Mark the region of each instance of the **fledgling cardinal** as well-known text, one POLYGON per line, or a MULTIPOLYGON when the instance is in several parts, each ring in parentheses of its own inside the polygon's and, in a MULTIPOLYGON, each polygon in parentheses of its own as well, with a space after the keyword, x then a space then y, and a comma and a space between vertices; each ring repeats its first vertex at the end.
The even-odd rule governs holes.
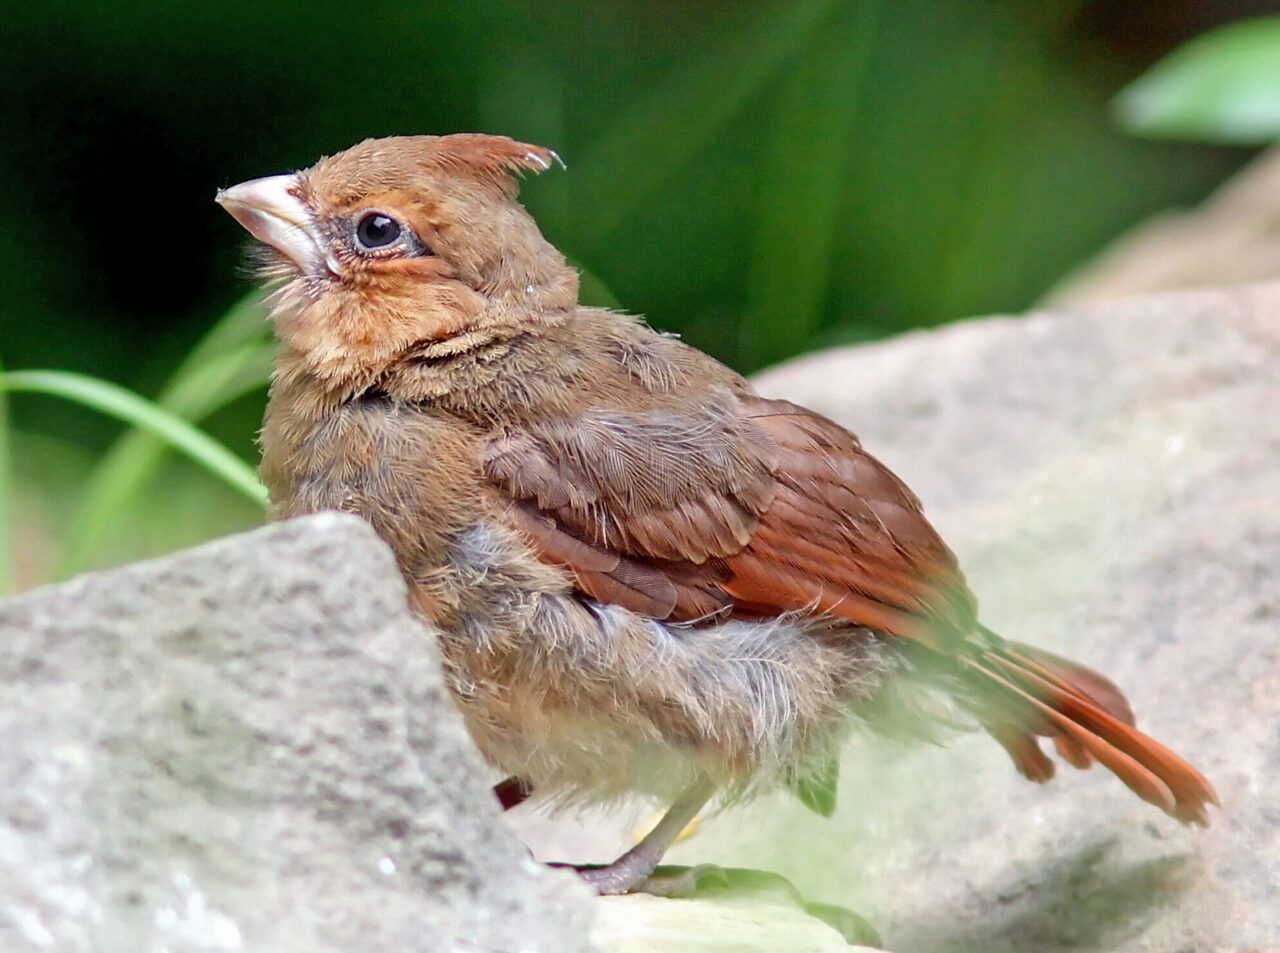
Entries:
POLYGON ((1043 735, 1076 768, 1098 760, 1141 797, 1185 823, 1204 824, 1216 793, 1191 765, 1134 727, 1129 705, 1111 681, 1079 664, 1000 638, 982 625, 956 559, 925 518, 914 494, 841 426, 798 405, 759 397, 735 371, 632 317, 578 304, 578 277, 516 199, 519 175, 548 169, 558 157, 546 149, 488 135, 370 139, 298 173, 248 181, 218 193, 218 202, 274 253, 265 273, 281 283, 271 300, 280 350, 262 437, 262 470, 277 518, 336 508, 363 516, 395 551, 415 609, 438 629, 449 686, 478 747, 509 779, 496 789, 507 806, 534 791, 571 802, 645 793, 672 805, 652 832, 611 865, 578 869, 603 894, 642 888, 679 831, 717 791, 738 797, 780 782, 826 813, 837 748, 856 719, 887 732, 967 713, 1006 749, 1023 776, 1044 782, 1055 768, 1036 740, 1043 735))

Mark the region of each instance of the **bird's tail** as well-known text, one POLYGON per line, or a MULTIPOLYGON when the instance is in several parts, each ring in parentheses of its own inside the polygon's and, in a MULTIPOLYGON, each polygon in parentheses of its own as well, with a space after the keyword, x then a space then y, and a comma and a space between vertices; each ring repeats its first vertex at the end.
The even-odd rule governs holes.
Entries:
POLYGON ((1131 790, 1184 824, 1208 825, 1207 804, 1220 804, 1212 785, 1184 759, 1134 727, 1134 718, 1124 695, 1110 680, 1088 668, 1039 649, 1004 640, 984 628, 983 648, 964 661, 963 679, 970 691, 965 703, 989 733, 1007 750, 1021 774, 1031 780, 1044 783, 1054 774, 1054 764, 1041 749, 1036 736, 1050 737, 1064 760, 1078 768, 1087 768, 1096 760, 1118 776, 1131 790))

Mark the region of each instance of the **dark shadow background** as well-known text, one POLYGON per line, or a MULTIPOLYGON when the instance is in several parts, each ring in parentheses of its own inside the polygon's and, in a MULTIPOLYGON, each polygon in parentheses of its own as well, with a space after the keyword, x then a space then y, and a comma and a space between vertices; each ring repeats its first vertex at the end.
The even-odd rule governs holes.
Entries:
MULTIPOLYGON (((1280 9, 1262 0, 823 0, 392 3, 125 2, 16 4, 0 23, 0 271, 0 360, 7 368, 58 367, 96 374, 150 395, 207 328, 250 287, 241 267, 244 234, 212 201, 216 187, 304 165, 369 135, 486 130, 552 146, 569 167, 526 182, 525 198, 549 236, 589 273, 592 298, 639 313, 747 372, 813 347, 877 337, 981 313, 1021 310, 1126 228, 1156 210, 1197 201, 1247 157, 1241 151, 1134 139, 1115 126, 1107 107, 1114 94, 1163 53, 1219 22, 1280 9)), ((120 432, 114 422, 49 398, 16 396, 14 427, 92 455, 120 432)), ((206 426, 248 457, 263 404, 259 393, 225 408, 206 426)))

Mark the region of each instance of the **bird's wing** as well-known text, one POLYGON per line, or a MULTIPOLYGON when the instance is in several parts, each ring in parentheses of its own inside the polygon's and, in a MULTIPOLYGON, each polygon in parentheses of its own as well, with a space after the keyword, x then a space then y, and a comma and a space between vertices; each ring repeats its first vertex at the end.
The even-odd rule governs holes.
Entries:
POLYGON ((811 610, 933 645, 948 632, 961 635, 974 629, 974 602, 951 553, 921 513, 919 501, 888 469, 864 451, 854 436, 826 418, 790 403, 725 392, 696 405, 637 412, 608 408, 508 428, 487 443, 483 471, 510 523, 527 536, 544 560, 570 569, 585 595, 659 619, 694 621, 726 613, 748 617, 811 610))

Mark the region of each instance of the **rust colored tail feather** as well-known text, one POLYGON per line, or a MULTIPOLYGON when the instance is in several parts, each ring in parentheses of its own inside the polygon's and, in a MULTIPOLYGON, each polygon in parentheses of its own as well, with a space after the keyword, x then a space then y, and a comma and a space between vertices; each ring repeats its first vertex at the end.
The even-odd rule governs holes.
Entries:
POLYGON ((1041 783, 1053 776, 1054 764, 1041 750, 1035 736, 1051 737, 1061 757, 1079 769, 1098 761, 1119 777, 1131 790, 1184 824, 1208 826, 1207 804, 1220 805, 1211 783, 1181 757, 1135 728, 1133 714, 1121 691, 1105 677, 1076 663, 1018 643, 1004 641, 986 629, 989 641, 976 657, 965 660, 967 682, 976 694, 971 706, 982 725, 1009 753, 1022 775, 1041 783))

